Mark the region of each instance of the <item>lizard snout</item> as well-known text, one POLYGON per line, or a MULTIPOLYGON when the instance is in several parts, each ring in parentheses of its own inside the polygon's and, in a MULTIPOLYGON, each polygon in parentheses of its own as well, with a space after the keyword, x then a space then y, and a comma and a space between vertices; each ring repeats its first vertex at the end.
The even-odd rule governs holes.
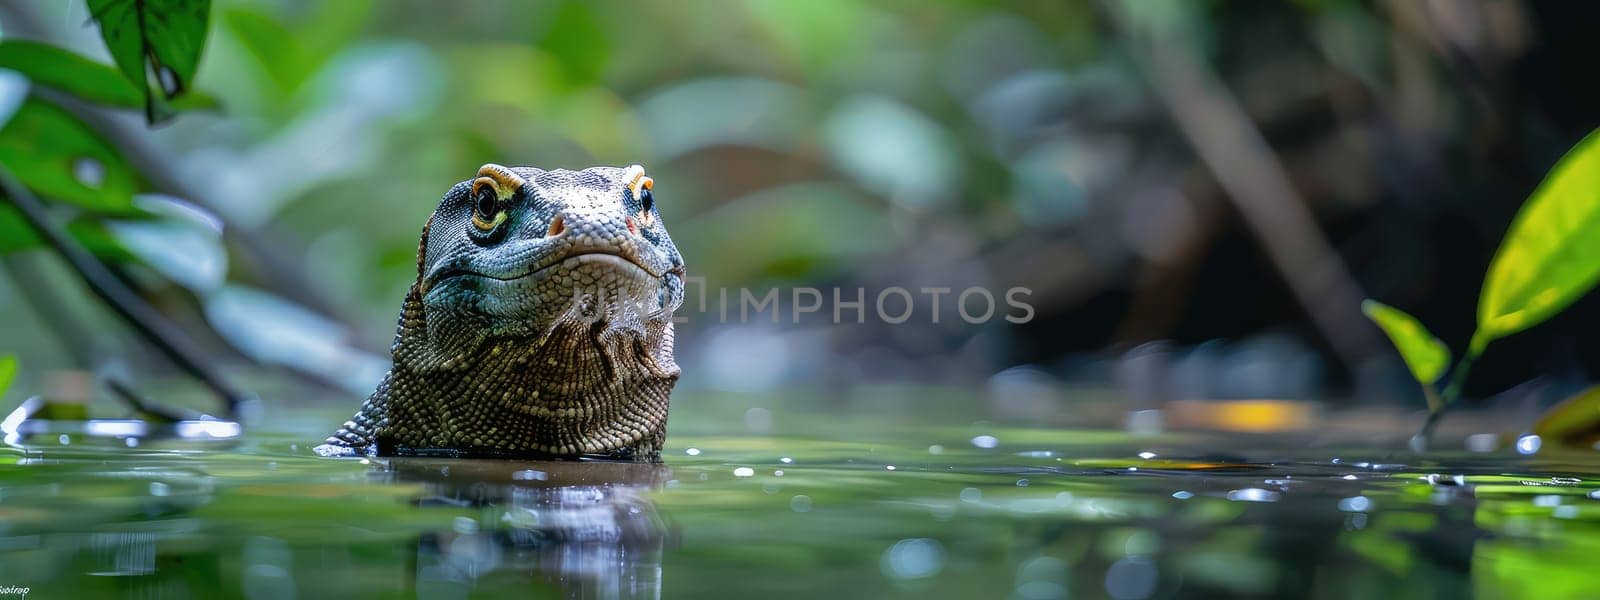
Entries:
MULTIPOLYGON (((566 231, 565 218, 564 214, 557 214, 552 220, 546 234, 546 237, 553 237, 561 235, 566 231)), ((632 216, 625 217, 626 230, 633 235, 639 235, 638 225, 636 219, 632 216)))
POLYGON ((638 222, 632 215, 616 214, 610 211, 587 210, 579 208, 567 208, 556 213, 549 225, 545 234, 546 238, 562 238, 569 243, 579 247, 603 247, 620 248, 640 241, 640 230, 638 222))

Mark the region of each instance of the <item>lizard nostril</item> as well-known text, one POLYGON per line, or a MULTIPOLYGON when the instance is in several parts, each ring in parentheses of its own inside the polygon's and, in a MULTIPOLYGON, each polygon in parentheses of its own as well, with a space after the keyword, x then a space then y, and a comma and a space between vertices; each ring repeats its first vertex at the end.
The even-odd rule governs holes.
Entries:
POLYGON ((564 219, 562 215, 557 215, 553 219, 547 232, 547 237, 559 235, 565 231, 564 219))
POLYGON ((635 235, 639 235, 639 231, 638 226, 635 220, 631 215, 626 218, 626 224, 628 229, 631 234, 635 235))

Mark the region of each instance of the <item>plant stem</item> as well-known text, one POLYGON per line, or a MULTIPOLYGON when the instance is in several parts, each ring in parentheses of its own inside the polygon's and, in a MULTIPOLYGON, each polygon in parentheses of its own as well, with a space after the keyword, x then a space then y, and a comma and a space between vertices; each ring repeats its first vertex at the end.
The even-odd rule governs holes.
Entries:
POLYGON ((212 389, 223 398, 228 416, 234 417, 246 396, 230 384, 204 362, 204 355, 183 332, 119 280, 106 266, 77 244, 64 229, 52 222, 44 205, 4 169, 0 167, 0 191, 38 235, 63 258, 96 295, 112 308, 114 312, 179 367, 212 389))
POLYGON ((1452 370, 1450 380, 1439 400, 1438 406, 1434 408, 1430 389, 1430 414, 1417 435, 1425 440, 1429 439, 1446 411, 1458 401, 1463 386, 1469 372, 1476 359, 1480 355, 1487 343, 1479 334, 1475 332, 1471 341, 1467 352, 1452 370))
POLYGON ((1443 403, 1439 395, 1432 385, 1425 384, 1421 385, 1427 405, 1429 409, 1430 415, 1441 411, 1443 407, 1443 403))
POLYGON ((78 366, 99 378, 126 404, 135 411, 167 418, 180 413, 174 409, 168 408, 143 398, 120 376, 98 368, 90 350, 94 339, 90 331, 82 326, 82 322, 67 313, 67 306, 47 298, 51 290, 51 283, 38 271, 38 264, 29 260, 37 257, 10 254, 0 259, 0 272, 7 273, 16 284, 16 293, 40 320, 45 327, 60 340, 62 348, 78 366))

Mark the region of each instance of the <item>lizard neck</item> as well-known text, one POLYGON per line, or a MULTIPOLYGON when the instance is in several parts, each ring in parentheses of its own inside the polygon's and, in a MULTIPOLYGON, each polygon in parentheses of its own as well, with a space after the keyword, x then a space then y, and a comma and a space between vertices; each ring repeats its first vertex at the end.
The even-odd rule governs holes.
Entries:
POLYGON ((386 432, 387 443, 410 448, 452 448, 466 454, 525 454, 626 456, 645 459, 658 456, 664 436, 669 396, 680 371, 672 359, 672 324, 666 320, 647 322, 641 328, 612 328, 603 323, 569 319, 557 323, 541 338, 486 338, 452 351, 444 350, 420 326, 403 332, 397 341, 389 391, 390 423, 408 424, 386 432))

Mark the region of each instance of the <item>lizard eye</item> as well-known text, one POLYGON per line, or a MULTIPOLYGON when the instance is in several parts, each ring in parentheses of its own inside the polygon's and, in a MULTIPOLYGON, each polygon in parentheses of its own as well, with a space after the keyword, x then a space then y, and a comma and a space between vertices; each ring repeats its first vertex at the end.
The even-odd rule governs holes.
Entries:
POLYGON ((639 198, 641 206, 641 210, 639 216, 640 221, 647 227, 653 224, 655 206, 652 189, 654 183, 647 177, 643 179, 639 192, 639 198))
POLYGON ((474 210, 472 218, 473 224, 476 228, 482 231, 489 231, 493 229, 505 220, 506 216, 500 209, 495 187, 491 185, 479 185, 474 194, 474 210))
POLYGON ((653 179, 646 175, 643 167, 639 165, 632 165, 625 170, 623 177, 629 191, 640 201, 641 209, 636 218, 646 226, 650 226, 653 221, 654 200, 652 191, 653 187, 653 179))

